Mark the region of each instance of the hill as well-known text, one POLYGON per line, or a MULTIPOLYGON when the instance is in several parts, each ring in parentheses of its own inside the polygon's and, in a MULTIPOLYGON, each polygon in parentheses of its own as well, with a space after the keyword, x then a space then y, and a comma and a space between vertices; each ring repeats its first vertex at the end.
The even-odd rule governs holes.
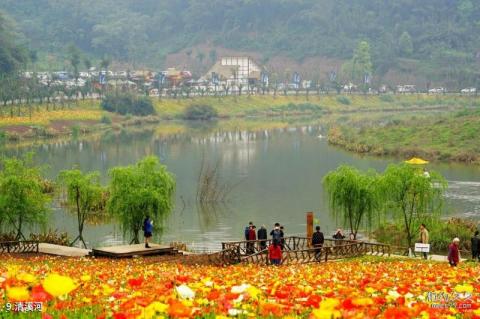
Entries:
POLYGON ((380 77, 410 80, 406 74, 415 73, 414 81, 440 82, 453 86, 471 85, 479 81, 480 39, 480 3, 472 0, 399 0, 395 1, 377 0, 185 0, 178 1, 135 0, 22 0, 2 0, 0 8, 12 17, 30 42, 30 47, 38 51, 42 67, 63 65, 62 56, 71 42, 96 61, 107 54, 116 61, 135 66, 163 67, 167 57, 180 52, 193 67, 212 63, 223 49, 256 53, 263 64, 279 56, 292 60, 292 67, 312 58, 333 59, 344 61, 350 58, 359 41, 364 40, 370 43, 375 74, 380 77))

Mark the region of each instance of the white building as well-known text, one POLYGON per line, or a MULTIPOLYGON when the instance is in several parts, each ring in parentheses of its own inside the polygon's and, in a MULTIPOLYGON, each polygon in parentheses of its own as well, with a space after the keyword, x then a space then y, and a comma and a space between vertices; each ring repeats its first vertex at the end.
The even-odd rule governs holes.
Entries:
POLYGON ((213 80, 214 76, 217 76, 218 80, 226 82, 229 84, 236 85, 241 84, 246 86, 260 80, 261 72, 261 68, 251 57, 245 56, 231 56, 229 57, 223 57, 213 65, 205 77, 208 79, 213 80))

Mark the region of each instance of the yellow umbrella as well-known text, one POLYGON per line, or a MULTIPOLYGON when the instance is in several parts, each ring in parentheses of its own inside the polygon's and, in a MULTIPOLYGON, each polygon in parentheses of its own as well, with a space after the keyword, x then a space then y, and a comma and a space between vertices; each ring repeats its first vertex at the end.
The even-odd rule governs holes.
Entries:
POLYGON ((420 158, 414 157, 413 157, 409 160, 405 161, 405 163, 417 165, 421 165, 429 163, 427 160, 424 160, 420 158))

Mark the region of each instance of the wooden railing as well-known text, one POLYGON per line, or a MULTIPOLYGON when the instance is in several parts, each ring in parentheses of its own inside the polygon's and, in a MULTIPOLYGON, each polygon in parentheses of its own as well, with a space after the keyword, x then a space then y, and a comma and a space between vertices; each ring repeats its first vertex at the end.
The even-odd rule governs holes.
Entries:
MULTIPOLYGON (((335 260, 361 256, 364 255, 390 256, 390 246, 385 244, 346 240, 336 240, 326 239, 324 245, 320 248, 313 248, 309 245, 310 239, 306 237, 287 237, 284 241, 282 255, 282 264, 299 264, 317 262, 325 262, 329 260, 335 260)), ((266 265, 270 263, 268 256, 268 249, 260 249, 261 247, 258 241, 242 241, 221 243, 224 249, 236 249, 235 259, 239 256, 243 263, 249 263, 262 264, 266 265)), ((272 240, 267 240, 267 248, 272 240)))
MULTIPOLYGON (((251 255, 262 251, 272 243, 272 239, 266 239, 268 240, 236 241, 222 242, 222 250, 235 247, 238 247, 241 255, 251 255)), ((283 250, 303 250, 311 248, 311 238, 295 236, 285 237, 282 242, 283 250)), ((355 242, 357 241, 345 240, 325 239, 323 247, 329 247, 338 245, 342 245, 355 242)))
POLYGON ((6 242, 0 242, 0 253, 38 253, 39 251, 39 242, 37 241, 8 241, 6 242))

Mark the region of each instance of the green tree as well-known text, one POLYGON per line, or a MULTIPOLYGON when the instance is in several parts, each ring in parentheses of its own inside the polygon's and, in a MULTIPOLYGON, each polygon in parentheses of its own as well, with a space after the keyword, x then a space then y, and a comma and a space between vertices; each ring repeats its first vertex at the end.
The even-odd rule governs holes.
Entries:
POLYGON ((407 32, 403 32, 399 39, 398 45, 399 47, 400 54, 406 57, 410 56, 413 52, 413 43, 410 34, 407 32))
POLYGON ((0 74, 4 73, 8 73, 12 74, 16 71, 28 61, 28 54, 24 48, 20 46, 15 43, 15 35, 13 31, 15 29, 12 21, 7 18, 1 11, 0 14, 0 74))
POLYGON ((363 83, 364 77, 366 75, 372 75, 373 66, 371 61, 370 48, 370 44, 366 41, 360 41, 357 46, 354 52, 352 59, 342 65, 342 71, 343 77, 350 78, 352 82, 359 83, 363 83))
MULTIPOLYGON (((166 166, 161 165, 157 157, 151 156, 145 158, 136 164, 125 167, 115 167, 108 172, 111 179, 109 187, 110 197, 107 204, 107 210, 119 220, 125 233, 128 232, 131 234, 133 243, 139 243, 139 231, 141 230, 145 216, 149 215, 156 220, 156 224, 161 226, 173 207, 173 197, 175 189, 175 180, 173 175, 167 171, 166 166)), ((162 231, 162 228, 157 228, 157 233, 162 231)))
POLYGON ((79 66, 81 61, 80 58, 80 52, 78 48, 72 44, 68 47, 69 57, 69 61, 73 69, 75 81, 78 82, 79 74, 79 66))
POLYGON ((44 186, 40 168, 33 164, 32 154, 28 154, 23 158, 18 158, 4 159, 2 162, 2 169, 0 172, 0 217, 8 228, 16 232, 16 240, 26 239, 24 232, 24 227, 27 226, 41 225, 45 223, 47 214, 49 210, 47 205, 52 198, 44 192, 44 186))
POLYGON ((101 210, 101 203, 103 190, 99 180, 99 172, 94 172, 86 174, 76 168, 71 170, 65 170, 59 173, 59 182, 60 184, 66 192, 66 202, 69 208, 76 213, 77 217, 78 235, 72 242, 71 245, 78 241, 82 242, 85 248, 88 248, 83 237, 84 224, 87 219, 101 210))
POLYGON ((405 164, 395 165, 393 164, 388 166, 381 178, 380 184, 382 189, 383 197, 386 202, 386 208, 392 210, 393 216, 403 222, 409 248, 411 248, 414 242, 414 232, 416 232, 420 224, 435 221, 436 217, 440 214, 443 203, 445 190, 447 186, 446 180, 438 173, 433 171, 429 172, 429 178, 424 175, 422 169, 411 165, 405 164))
POLYGON ((374 213, 379 211, 379 193, 376 185, 377 179, 376 175, 368 173, 363 173, 352 167, 343 165, 329 173, 324 177, 323 182, 325 189, 329 196, 329 204, 335 217, 340 217, 343 221, 350 229, 355 238, 362 223, 369 227, 372 225, 374 213))

